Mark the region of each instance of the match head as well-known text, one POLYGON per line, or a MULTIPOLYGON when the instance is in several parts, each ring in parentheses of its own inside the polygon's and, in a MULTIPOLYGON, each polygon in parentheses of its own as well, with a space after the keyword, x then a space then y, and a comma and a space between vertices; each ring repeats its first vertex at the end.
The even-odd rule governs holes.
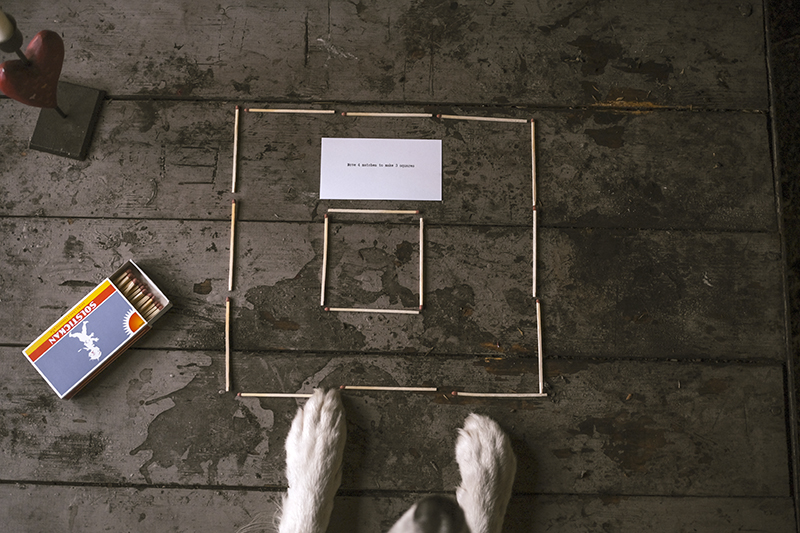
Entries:
POLYGON ((232 199, 232 205, 235 205, 236 204, 236 200, 234 199, 232 199))
POLYGON ((330 307, 324 307, 324 311, 330 311, 330 307))
POLYGON ((237 397, 241 397, 241 393, 237 393, 237 397))
POLYGON ((226 297, 226 303, 229 303, 230 301, 230 297, 226 297))
POLYGON ((346 387, 346 385, 342 385, 338 388, 340 388, 340 390, 344 390, 346 387))
POLYGON ((235 106, 236 110, 238 110, 241 108, 239 107, 241 106, 237 105, 235 106))
POLYGON ((347 116, 347 112, 341 112, 342 117, 343 116, 347 116))
POLYGON ((452 391, 451 394, 453 396, 458 396, 458 391, 452 391))
POLYGON ((436 117, 438 118, 442 118, 442 114, 437 114, 436 117))

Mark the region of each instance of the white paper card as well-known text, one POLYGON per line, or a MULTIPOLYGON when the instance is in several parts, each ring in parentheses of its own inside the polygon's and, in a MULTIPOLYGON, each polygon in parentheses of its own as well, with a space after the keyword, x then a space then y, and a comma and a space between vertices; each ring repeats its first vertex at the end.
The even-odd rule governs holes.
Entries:
POLYGON ((442 201, 442 140, 414 139, 327 138, 322 138, 321 150, 320 199, 365 200, 401 200, 442 201))

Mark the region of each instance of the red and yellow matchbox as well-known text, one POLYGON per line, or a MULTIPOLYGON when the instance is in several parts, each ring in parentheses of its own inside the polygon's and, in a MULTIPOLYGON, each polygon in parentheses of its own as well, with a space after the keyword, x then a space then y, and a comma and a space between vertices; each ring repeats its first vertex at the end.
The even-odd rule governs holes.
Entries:
POLYGON ((129 260, 113 274, 102 282, 24 350, 24 354, 61 399, 70 398, 151 328, 152 324, 171 307, 171 302, 133 261, 129 260))

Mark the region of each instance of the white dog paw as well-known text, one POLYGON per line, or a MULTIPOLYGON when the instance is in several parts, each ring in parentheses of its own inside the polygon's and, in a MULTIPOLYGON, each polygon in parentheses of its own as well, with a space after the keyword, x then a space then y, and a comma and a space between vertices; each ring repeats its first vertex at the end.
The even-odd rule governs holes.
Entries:
POLYGON ((496 422, 486 416, 471 414, 466 418, 464 427, 460 430, 456 445, 456 460, 459 466, 462 479, 462 483, 456 492, 458 502, 464 511, 471 533, 497 533, 501 531, 506 508, 510 499, 516 470, 516 461, 509 439, 496 422))
POLYGON ((280 525, 280 532, 323 532, 327 527, 331 513, 335 494, 341 482, 343 453, 346 437, 346 424, 344 410, 338 390, 324 391, 318 388, 305 405, 298 410, 286 440, 286 472, 289 488, 285 497, 280 525))

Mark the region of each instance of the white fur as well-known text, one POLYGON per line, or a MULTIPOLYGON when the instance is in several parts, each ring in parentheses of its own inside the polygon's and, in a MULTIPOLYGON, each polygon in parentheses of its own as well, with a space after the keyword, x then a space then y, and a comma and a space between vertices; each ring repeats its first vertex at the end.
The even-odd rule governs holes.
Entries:
MULTIPOLYGON (((343 407, 337 390, 324 392, 318 388, 303 408, 298 410, 286 441, 288 490, 284 499, 279 528, 279 533, 324 533, 329 523, 335 494, 341 482, 342 458, 346 435, 346 427, 343 407)), ((468 531, 454 532, 443 526, 442 530, 451 533, 500 533, 507 505, 510 499, 516 470, 516 460, 508 438, 496 422, 485 416, 470 413, 457 439, 455 454, 463 480, 456 491, 456 499, 464 514, 468 531)), ((420 530, 414 519, 415 503, 392 528, 389 533, 413 533, 420 530)))
POLYGON ((516 471, 516 459, 511 448, 509 439, 496 422, 487 417, 473 413, 466 418, 464 428, 460 430, 456 445, 456 460, 459 466, 462 482, 456 491, 456 497, 459 504, 464 511, 467 523, 471 533, 501 533, 504 515, 512 493, 512 487, 516 471))
POLYGON ((279 533, 324 533, 329 523, 335 494, 341 482, 342 472, 342 460, 346 435, 346 426, 343 406, 338 390, 331 390, 326 393, 318 388, 303 408, 298 409, 286 441, 286 472, 289 488, 284 498, 279 533))

